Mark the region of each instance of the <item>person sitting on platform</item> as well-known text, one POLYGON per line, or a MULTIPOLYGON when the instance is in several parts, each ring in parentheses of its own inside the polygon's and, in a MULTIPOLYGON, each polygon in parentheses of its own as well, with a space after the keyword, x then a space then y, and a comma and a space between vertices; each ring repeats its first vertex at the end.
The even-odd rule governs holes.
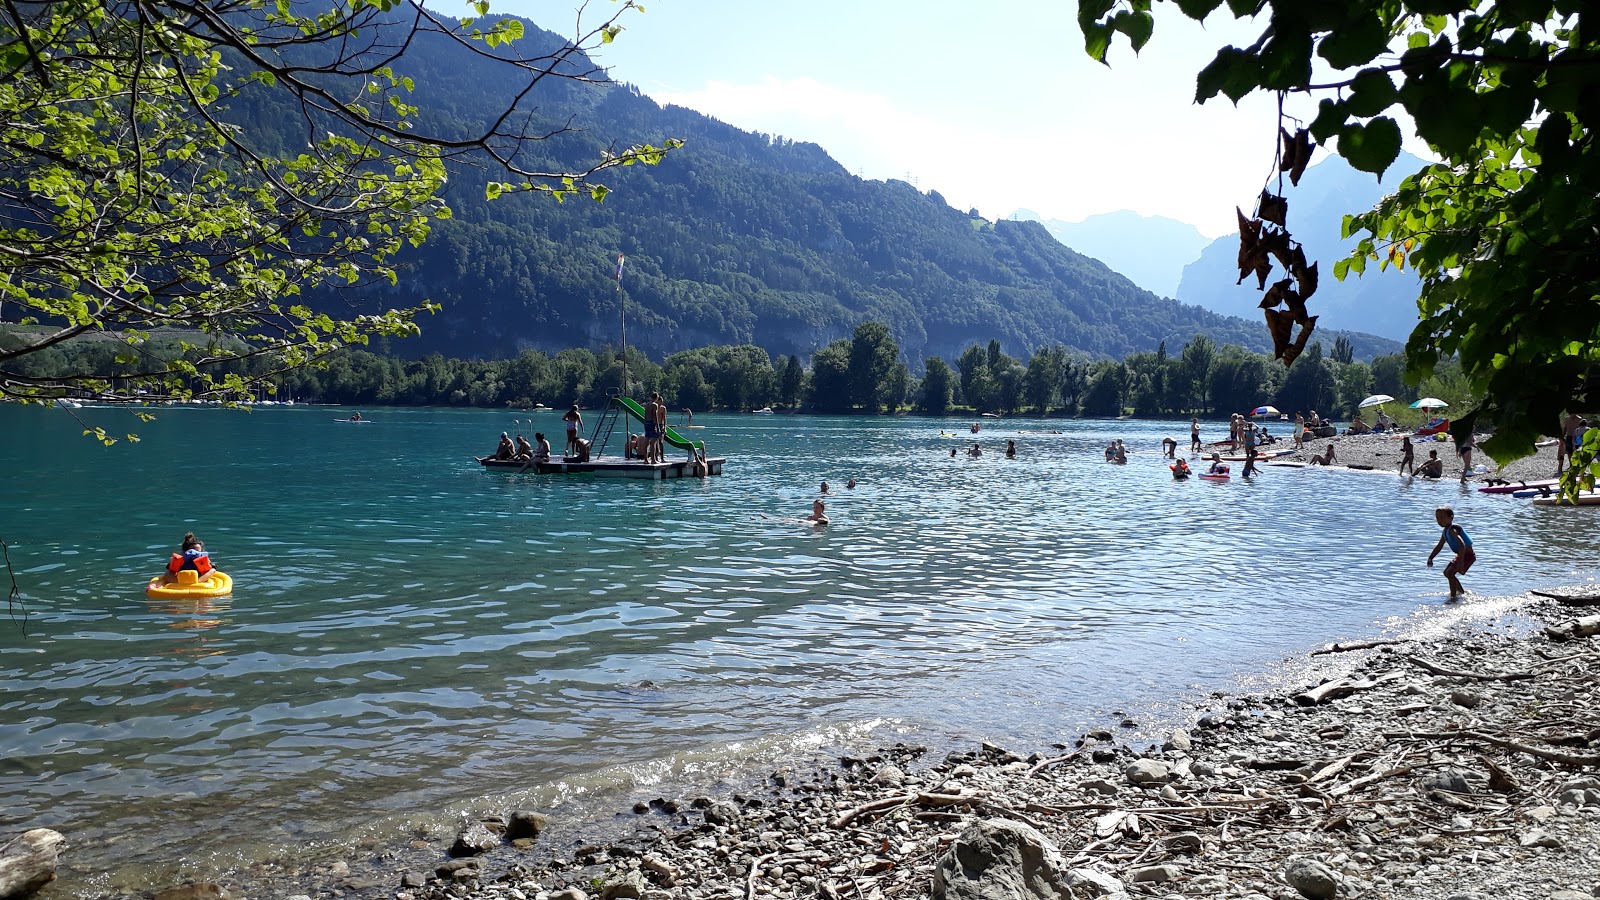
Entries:
POLYGON ((588 439, 578 438, 576 442, 576 450, 573 456, 567 459, 568 462, 581 463, 589 463, 591 454, 591 445, 588 439))
POLYGON ((492 458, 498 460, 511 460, 515 454, 515 449, 511 438, 508 433, 502 431, 498 447, 492 458))
POLYGON ((532 460, 539 462, 548 462, 552 454, 551 445, 542 432, 535 434, 536 446, 532 452, 532 460))
POLYGON ((1336 458, 1334 445, 1330 443, 1325 454, 1315 455, 1310 459, 1309 464, 1314 465, 1330 466, 1336 463, 1336 458))
POLYGON ((512 457, 512 461, 518 461, 525 462, 533 458, 534 452, 534 448, 526 438, 519 434, 516 438, 516 450, 512 457))

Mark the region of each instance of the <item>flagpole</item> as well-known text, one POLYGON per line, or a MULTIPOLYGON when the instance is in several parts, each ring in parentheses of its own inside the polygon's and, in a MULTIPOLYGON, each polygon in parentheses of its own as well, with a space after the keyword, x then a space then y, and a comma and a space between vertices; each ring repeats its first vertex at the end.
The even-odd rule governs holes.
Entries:
POLYGON ((619 319, 622 354, 621 359, 622 365, 620 391, 623 396, 628 396, 628 386, 626 352, 626 335, 625 316, 626 294, 621 281, 624 262, 624 255, 619 253, 616 277, 619 296, 619 319))

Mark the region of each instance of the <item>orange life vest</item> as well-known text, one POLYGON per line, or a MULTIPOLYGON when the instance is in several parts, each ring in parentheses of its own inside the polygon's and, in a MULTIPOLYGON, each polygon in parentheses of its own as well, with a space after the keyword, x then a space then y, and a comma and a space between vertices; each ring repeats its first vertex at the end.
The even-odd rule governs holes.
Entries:
POLYGON ((202 576, 209 574, 212 570, 208 553, 202 551, 189 559, 182 553, 173 553, 167 567, 168 571, 174 574, 185 568, 191 568, 197 571, 202 576))

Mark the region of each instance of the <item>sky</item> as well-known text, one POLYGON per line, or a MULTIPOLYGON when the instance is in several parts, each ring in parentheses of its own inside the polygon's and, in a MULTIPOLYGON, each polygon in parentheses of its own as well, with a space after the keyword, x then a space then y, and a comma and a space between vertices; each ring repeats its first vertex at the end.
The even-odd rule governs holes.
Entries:
MULTIPOLYGON (((1236 107, 1223 97, 1194 105, 1194 76, 1224 44, 1254 41, 1260 27, 1233 21, 1224 8, 1203 26, 1185 19, 1172 4, 1158 4, 1155 35, 1138 57, 1120 42, 1108 68, 1086 57, 1070 0, 811 0, 783 4, 766 0, 646 0, 644 12, 625 12, 621 36, 593 56, 618 80, 630 82, 659 103, 683 105, 744 129, 819 144, 846 168, 867 179, 897 178, 940 193, 952 206, 998 220, 1026 207, 1044 218, 1071 221, 1122 209, 1189 222, 1213 238, 1235 230, 1234 205, 1249 211, 1272 169, 1277 123, 1275 98, 1251 96, 1236 107)), ((522 15, 557 33, 573 34, 573 0, 496 0, 492 10, 522 15)), ((584 21, 615 11, 614 0, 594 0, 584 21)))

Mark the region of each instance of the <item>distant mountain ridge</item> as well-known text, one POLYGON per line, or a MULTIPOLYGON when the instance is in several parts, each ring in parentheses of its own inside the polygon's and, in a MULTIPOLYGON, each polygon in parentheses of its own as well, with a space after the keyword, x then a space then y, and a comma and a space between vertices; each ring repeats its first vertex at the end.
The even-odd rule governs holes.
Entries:
MULTIPOLYGON (((628 343, 656 356, 705 344, 756 344, 775 354, 808 355, 866 320, 885 321, 915 369, 929 354, 953 358, 970 343, 995 338, 1014 356, 1054 343, 1097 357, 1120 357, 1166 344, 1172 353, 1197 333, 1259 351, 1269 344, 1258 314, 1234 319, 1150 293, 1103 264, 1064 247, 1037 222, 986 222, 902 181, 863 181, 811 144, 746 132, 696 112, 658 104, 627 84, 545 81, 529 114, 530 130, 578 127, 528 148, 524 164, 553 171, 582 169, 610 148, 680 136, 688 142, 660 165, 613 170, 600 178, 614 190, 604 202, 520 195, 486 202, 487 168, 453 167, 447 197, 454 213, 421 248, 406 252, 400 284, 341 292, 341 300, 392 305, 439 301, 444 311, 422 320, 423 335, 393 346, 404 354, 438 352, 468 358, 507 357, 526 349, 554 350, 615 344, 620 338, 619 311, 625 301, 628 343), (628 258, 620 285, 614 277, 618 252, 628 258)), ((414 97, 431 128, 467 130, 510 103, 505 88, 483 70, 482 62, 442 40, 418 41, 393 68, 418 84, 414 97)), ((1353 333, 1357 353, 1364 357, 1397 349, 1392 342, 1353 333)), ((256 121, 275 117, 292 147, 296 120, 282 110, 258 108, 256 121)), ((559 38, 531 26, 525 30, 536 51, 559 38)))
MULTIPOLYGON (((1319 316, 1318 328, 1355 329, 1403 342, 1418 322, 1417 299, 1421 284, 1411 271, 1381 271, 1373 264, 1362 277, 1351 276, 1341 283, 1333 277, 1333 264, 1353 250, 1356 240, 1341 238, 1343 216, 1368 210, 1426 163, 1404 152, 1388 170, 1381 183, 1370 174, 1355 171, 1340 157, 1330 156, 1307 170, 1298 186, 1285 185, 1289 230, 1304 246, 1309 259, 1320 262, 1319 288, 1308 304, 1312 314, 1319 316)), ((1176 296, 1182 302, 1191 303, 1223 315, 1253 316, 1262 296, 1252 278, 1236 286, 1238 236, 1230 235, 1216 240, 1204 249, 1199 258, 1186 266, 1176 296)))
POLYGON ((1176 298, 1184 267, 1196 259, 1211 240, 1191 224, 1160 216, 1147 216, 1128 210, 1093 215, 1080 222, 1068 222, 1057 219, 1044 220, 1031 210, 1019 209, 1010 218, 1020 221, 1038 221, 1062 244, 1083 255, 1100 260, 1144 289, 1163 297, 1176 298))

